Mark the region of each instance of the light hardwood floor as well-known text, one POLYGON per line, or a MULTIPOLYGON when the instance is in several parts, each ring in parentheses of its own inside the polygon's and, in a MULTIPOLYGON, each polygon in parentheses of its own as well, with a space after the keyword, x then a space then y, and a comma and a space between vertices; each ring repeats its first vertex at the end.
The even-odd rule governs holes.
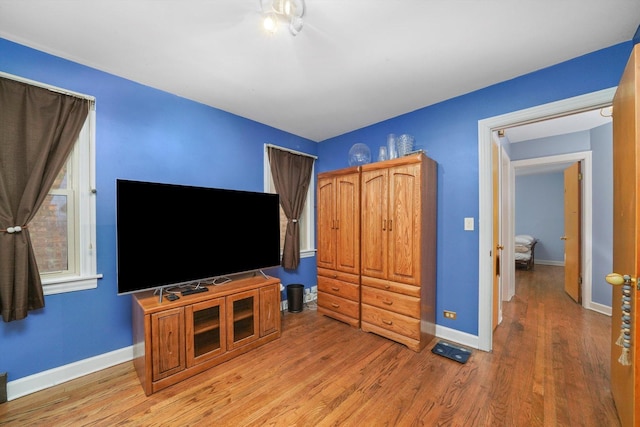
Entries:
POLYGON ((596 426, 619 426, 609 387, 609 338, 611 321, 609 317, 583 309, 568 298, 562 290, 562 268, 538 265, 531 271, 517 271, 517 297, 504 305, 504 319, 494 335, 494 350, 490 353, 475 350, 465 365, 431 354, 432 343, 419 354, 401 345, 322 316, 310 308, 300 313, 284 313, 281 339, 146 398, 131 361, 0 405, 0 424, 8 426, 210 426, 596 426))

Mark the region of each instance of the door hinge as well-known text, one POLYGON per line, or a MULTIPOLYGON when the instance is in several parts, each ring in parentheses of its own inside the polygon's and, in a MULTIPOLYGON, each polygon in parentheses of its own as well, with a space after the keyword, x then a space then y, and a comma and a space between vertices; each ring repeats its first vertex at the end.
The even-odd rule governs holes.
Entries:
POLYGON ((579 276, 578 279, 578 284, 581 285, 582 285, 583 281, 582 276, 579 276))
POLYGON ((578 180, 582 180, 583 179, 583 175, 584 174, 580 173, 578 175, 578 180))

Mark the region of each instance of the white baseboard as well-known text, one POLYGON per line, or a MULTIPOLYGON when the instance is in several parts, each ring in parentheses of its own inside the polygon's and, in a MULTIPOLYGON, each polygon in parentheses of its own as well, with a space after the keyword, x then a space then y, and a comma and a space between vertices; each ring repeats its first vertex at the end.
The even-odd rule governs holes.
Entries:
POLYGON ((33 375, 21 378, 7 383, 7 400, 10 401, 18 398, 80 377, 118 364, 133 360, 133 347, 131 346, 110 352, 38 373, 33 375))
MULTIPOLYGON (((69 364, 15 380, 7 383, 7 400, 13 400, 80 377, 122 363, 133 360, 133 346, 123 348, 69 364)), ((442 326, 436 325, 436 337, 471 348, 478 349, 478 337, 470 334, 442 326)), ((282 304, 282 309, 287 310, 286 299, 282 304)))
POLYGON ((534 262, 534 264, 546 265, 559 266, 565 266, 564 261, 544 260, 540 260, 536 259, 534 262))
POLYGON ((443 339, 468 347, 476 349, 480 348, 479 347, 479 340, 478 336, 473 335, 463 332, 442 326, 436 325, 436 336, 443 339))
POLYGON ((602 304, 591 301, 586 308, 608 316, 610 317, 612 314, 612 307, 607 306, 602 304))
MULTIPOLYGON (((133 360, 133 346, 129 346, 124 348, 55 368, 15 380, 7 382, 7 400, 10 401, 24 396, 80 377, 122 363, 133 360)), ((286 311, 288 307, 286 298, 281 304, 281 310, 286 311)), ((307 302, 315 301, 317 298, 317 293, 313 293, 307 302)))

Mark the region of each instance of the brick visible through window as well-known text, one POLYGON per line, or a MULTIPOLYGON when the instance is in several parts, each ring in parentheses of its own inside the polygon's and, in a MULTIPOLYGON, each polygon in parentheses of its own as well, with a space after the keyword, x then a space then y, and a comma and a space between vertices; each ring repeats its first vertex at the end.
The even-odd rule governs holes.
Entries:
POLYGON ((72 169, 67 161, 58 174, 49 192, 35 217, 29 225, 30 234, 39 269, 41 274, 69 271, 69 232, 74 228, 69 222, 73 217, 68 211, 69 176, 72 169))

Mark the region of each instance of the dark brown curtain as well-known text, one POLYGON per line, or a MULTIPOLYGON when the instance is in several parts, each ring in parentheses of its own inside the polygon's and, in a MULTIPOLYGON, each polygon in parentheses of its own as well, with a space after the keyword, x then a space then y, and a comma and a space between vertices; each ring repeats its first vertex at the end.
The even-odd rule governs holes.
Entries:
POLYGON ((280 197, 280 203, 288 220, 281 264, 286 269, 296 269, 299 264, 300 241, 299 234, 299 219, 304 207, 311 177, 314 159, 308 156, 300 155, 268 146, 268 152, 271 172, 276 190, 280 197))
POLYGON ((0 308, 3 320, 8 322, 25 318, 29 311, 44 307, 44 298, 40 276, 30 238, 28 225, 37 212, 73 147, 88 113, 89 101, 5 78, 0 77, 0 308))

